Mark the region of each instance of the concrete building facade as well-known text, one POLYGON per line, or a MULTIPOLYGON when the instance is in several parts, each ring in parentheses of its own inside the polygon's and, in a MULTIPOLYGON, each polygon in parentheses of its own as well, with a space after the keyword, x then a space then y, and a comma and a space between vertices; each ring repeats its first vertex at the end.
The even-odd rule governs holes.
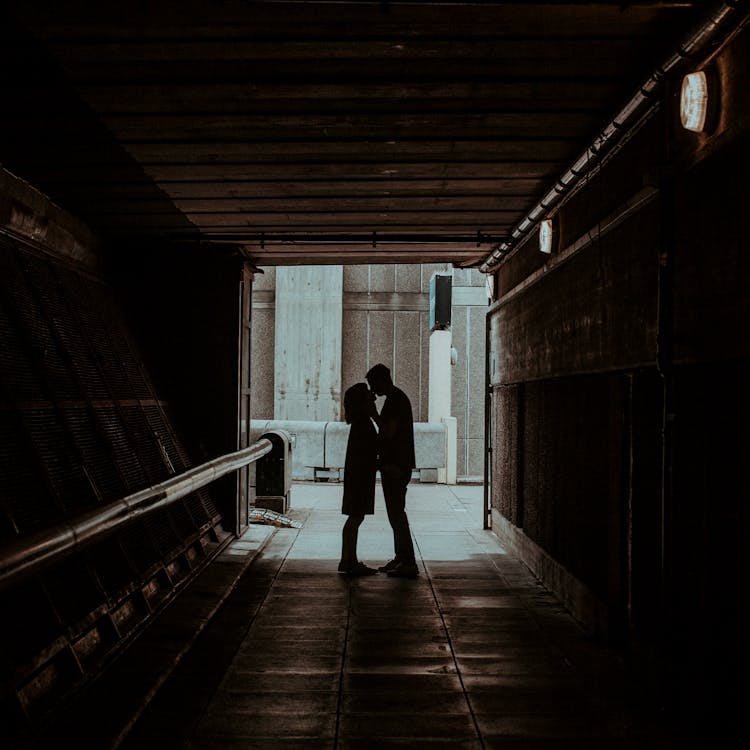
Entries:
POLYGON ((368 369, 380 361, 390 368, 395 381, 411 398, 415 421, 429 421, 429 283, 435 273, 452 275, 451 337, 456 363, 450 367, 452 415, 457 418, 458 477, 477 480, 483 475, 484 416, 485 320, 488 302, 485 275, 475 270, 452 269, 448 264, 376 265, 268 267, 254 279, 252 342, 252 399, 253 419, 342 420, 341 395, 350 385, 363 380, 368 369))

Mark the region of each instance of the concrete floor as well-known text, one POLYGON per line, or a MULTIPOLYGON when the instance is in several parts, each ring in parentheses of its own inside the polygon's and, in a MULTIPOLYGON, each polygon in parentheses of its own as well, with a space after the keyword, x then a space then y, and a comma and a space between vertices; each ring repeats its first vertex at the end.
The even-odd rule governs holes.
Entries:
MULTIPOLYGON (((417 580, 396 580, 383 575, 351 579, 335 572, 340 552, 341 485, 301 484, 293 486, 291 515, 303 522, 302 529, 254 527, 214 564, 213 578, 232 568, 232 589, 140 716, 123 747, 260 748, 266 750, 302 748, 452 748, 667 748, 672 744, 666 729, 628 708, 630 694, 618 658, 591 639, 519 561, 507 555, 492 532, 482 530, 482 487, 410 484, 407 503, 421 574, 417 580)), ((392 537, 378 487, 375 516, 367 518, 360 531, 360 559, 377 566, 392 557, 392 537)), ((188 617, 184 608, 160 625, 163 638, 188 617)), ((160 627, 151 636, 143 661, 153 658, 160 627)), ((193 597, 194 614, 208 588, 205 583, 193 597)), ((129 664, 136 671, 139 657, 136 650, 129 664)))

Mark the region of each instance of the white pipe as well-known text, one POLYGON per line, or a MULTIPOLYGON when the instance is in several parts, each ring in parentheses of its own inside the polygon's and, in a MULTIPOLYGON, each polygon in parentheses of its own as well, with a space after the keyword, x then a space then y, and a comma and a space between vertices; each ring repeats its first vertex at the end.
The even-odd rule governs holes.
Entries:
POLYGON ((0 550, 0 590, 52 562, 76 552, 149 513, 165 507, 207 485, 217 479, 255 461, 272 450, 272 443, 267 439, 261 439, 248 448, 214 459, 170 478, 158 484, 132 494, 101 508, 95 509, 68 522, 15 540, 0 550))
MULTIPOLYGON (((656 104, 654 97, 663 79, 685 61, 700 54, 725 31, 746 0, 728 0, 717 5, 706 17, 685 39, 675 52, 660 66, 654 69, 647 79, 593 142, 575 161, 538 203, 512 231, 509 238, 495 246, 479 267, 482 272, 491 272, 509 253, 525 235, 550 213, 570 190, 603 159, 605 154, 620 140, 639 117, 656 104)), ((745 18, 748 11, 743 11, 745 18)))

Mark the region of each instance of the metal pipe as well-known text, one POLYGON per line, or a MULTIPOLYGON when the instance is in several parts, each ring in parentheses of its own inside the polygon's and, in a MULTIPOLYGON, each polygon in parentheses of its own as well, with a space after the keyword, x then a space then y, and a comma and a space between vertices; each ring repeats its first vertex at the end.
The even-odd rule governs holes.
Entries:
POLYGON ((492 440, 492 413, 491 376, 490 367, 491 357, 490 344, 491 346, 490 327, 491 316, 488 312, 485 316, 485 372, 484 415, 485 419, 484 430, 483 492, 483 529, 490 529, 492 525, 491 504, 491 466, 493 445, 492 440))
POLYGON ((218 479, 257 460, 272 450, 272 443, 267 439, 261 439, 248 448, 216 458, 157 484, 127 496, 104 507, 93 510, 65 523, 18 539, 0 549, 0 590, 36 572, 41 568, 79 551, 151 512, 165 507, 218 479))
POLYGON ((741 6, 746 5, 746 0, 727 0, 718 4, 684 40, 670 57, 654 70, 636 92, 594 140, 557 181, 554 185, 514 229, 507 239, 495 246, 479 267, 482 272, 491 272, 539 222, 548 216, 581 179, 592 171, 648 109, 656 105, 655 96, 663 79, 687 60, 693 59, 700 54, 708 54, 709 45, 720 42, 740 13, 747 17, 748 10, 740 11, 741 6))

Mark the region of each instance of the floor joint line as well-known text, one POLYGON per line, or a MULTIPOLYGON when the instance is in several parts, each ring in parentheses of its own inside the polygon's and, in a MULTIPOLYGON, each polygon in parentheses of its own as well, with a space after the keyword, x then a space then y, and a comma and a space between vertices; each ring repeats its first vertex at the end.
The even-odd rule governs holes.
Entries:
POLYGON ((352 607, 352 594, 351 585, 348 586, 347 609, 347 615, 344 635, 340 669, 339 674, 339 682, 337 699, 336 718, 334 739, 333 750, 337 750, 339 743, 339 737, 343 699, 343 689, 347 651, 350 628, 352 607))
POLYGON ((434 587, 433 581, 430 575, 418 542, 414 537, 414 543, 418 552, 423 565, 426 580, 432 594, 445 635, 453 662, 456 670, 456 674, 460 684, 466 704, 468 708, 476 734, 482 750, 486 750, 486 747, 483 736, 466 688, 458 661, 455 652, 451 636, 445 618, 443 610, 434 587))

